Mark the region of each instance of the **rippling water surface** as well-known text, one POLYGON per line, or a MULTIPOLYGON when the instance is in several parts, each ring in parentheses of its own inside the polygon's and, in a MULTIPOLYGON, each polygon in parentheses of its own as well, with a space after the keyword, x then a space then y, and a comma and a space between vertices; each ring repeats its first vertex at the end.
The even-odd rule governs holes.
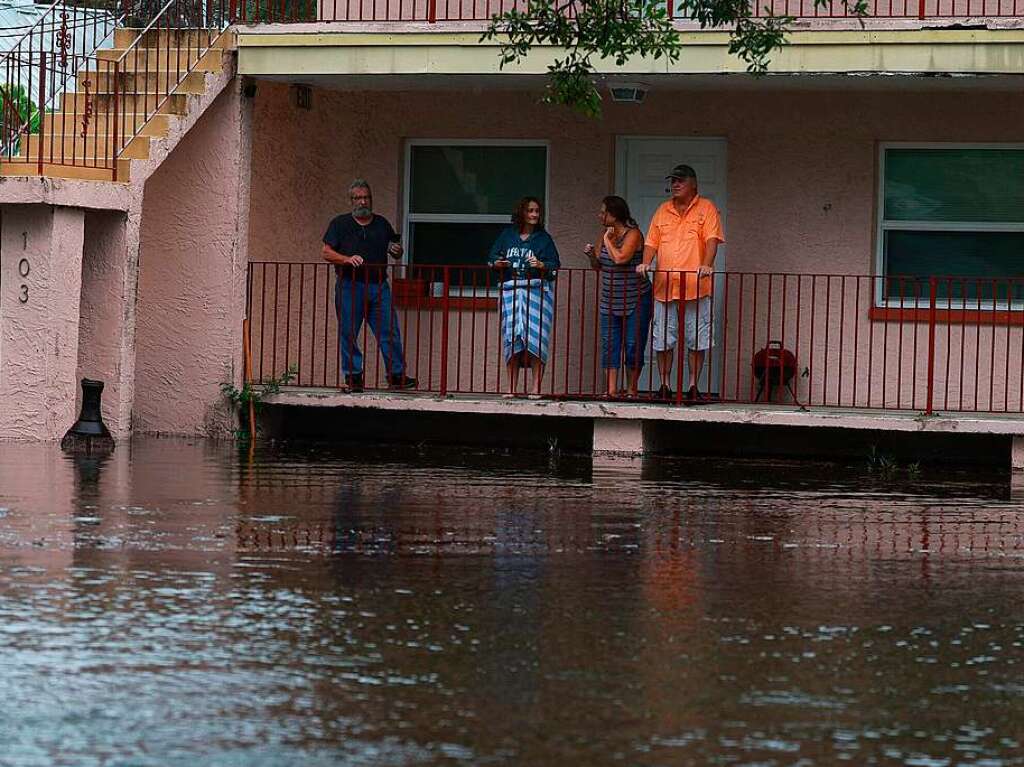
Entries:
POLYGON ((546 456, 310 448, 240 454, 232 446, 140 439, 103 461, 64 458, 54 447, 0 445, 0 766, 64 765, 546 765, 811 764, 1024 765, 1024 505, 1006 477, 941 476, 882 483, 858 468, 667 460, 635 471, 546 456))

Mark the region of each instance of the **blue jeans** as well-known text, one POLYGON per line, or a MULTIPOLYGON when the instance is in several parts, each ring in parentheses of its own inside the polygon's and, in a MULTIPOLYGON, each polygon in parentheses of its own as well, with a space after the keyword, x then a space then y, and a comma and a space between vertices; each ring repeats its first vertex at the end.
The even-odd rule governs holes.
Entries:
POLYGON ((646 295, 641 296, 634 311, 624 317, 604 313, 600 314, 601 328, 601 364, 603 369, 618 369, 625 362, 626 369, 642 369, 652 313, 652 303, 651 292, 647 291, 646 295))
POLYGON ((336 283, 335 304, 339 325, 339 341, 342 375, 363 374, 363 355, 358 342, 364 319, 367 321, 376 339, 389 374, 395 376, 404 374, 404 357, 397 316, 393 307, 390 288, 387 282, 367 282, 359 279, 351 280, 338 279, 336 283))

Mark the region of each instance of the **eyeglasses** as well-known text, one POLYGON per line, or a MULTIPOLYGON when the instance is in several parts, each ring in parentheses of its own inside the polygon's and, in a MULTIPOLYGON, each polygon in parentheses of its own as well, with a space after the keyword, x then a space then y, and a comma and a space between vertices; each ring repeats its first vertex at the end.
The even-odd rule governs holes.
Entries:
POLYGON ((372 195, 351 195, 350 198, 353 201, 372 200, 372 195))

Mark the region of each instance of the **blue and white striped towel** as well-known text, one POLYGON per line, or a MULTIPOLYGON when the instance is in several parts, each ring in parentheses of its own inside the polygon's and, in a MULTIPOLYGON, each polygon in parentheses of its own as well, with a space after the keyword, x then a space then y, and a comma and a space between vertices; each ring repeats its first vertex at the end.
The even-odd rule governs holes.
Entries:
POLYGON ((525 351, 546 363, 554 314, 554 293, 553 282, 537 278, 508 280, 501 284, 502 304, 503 349, 506 362, 515 354, 525 351))

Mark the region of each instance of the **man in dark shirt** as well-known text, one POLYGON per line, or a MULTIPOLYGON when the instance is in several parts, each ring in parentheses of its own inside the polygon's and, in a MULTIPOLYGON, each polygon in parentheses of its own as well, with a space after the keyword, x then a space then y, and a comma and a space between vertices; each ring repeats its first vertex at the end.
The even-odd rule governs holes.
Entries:
POLYGON ((335 265, 336 277, 335 303, 339 325, 339 341, 342 371, 350 391, 362 391, 364 385, 362 352, 357 342, 364 320, 369 323, 384 359, 391 388, 415 388, 417 380, 405 375, 404 357, 397 316, 394 310, 387 275, 388 256, 394 259, 402 258, 403 250, 398 236, 386 218, 373 214, 371 189, 366 181, 358 179, 349 186, 352 213, 340 215, 332 220, 324 237, 323 259, 335 265))

